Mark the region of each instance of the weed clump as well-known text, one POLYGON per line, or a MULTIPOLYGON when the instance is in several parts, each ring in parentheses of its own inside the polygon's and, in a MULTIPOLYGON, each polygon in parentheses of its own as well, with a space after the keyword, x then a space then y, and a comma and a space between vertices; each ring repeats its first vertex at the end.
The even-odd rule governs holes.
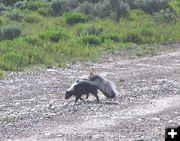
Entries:
POLYGON ((53 0, 51 6, 53 15, 57 16, 62 15, 63 15, 64 12, 67 11, 67 1, 65 0, 53 0))
POLYGON ((88 16, 80 13, 68 13, 64 14, 66 24, 71 25, 71 26, 78 23, 84 23, 88 21, 88 16))
POLYGON ((44 40, 48 40, 52 42, 58 42, 59 40, 68 38, 69 37, 60 31, 46 31, 48 32, 44 32, 39 35, 40 39, 44 40))
POLYGON ((31 24, 36 23, 38 23, 39 19, 40 20, 38 16, 34 15, 29 15, 30 16, 26 16, 24 19, 24 21, 31 24))
POLYGON ((18 26, 12 25, 8 25, 10 26, 6 26, 2 28, 1 27, 0 34, 0 40, 12 40, 16 38, 17 38, 22 35, 22 28, 18 26))
POLYGON ((22 18, 23 20, 23 15, 19 13, 15 12, 17 13, 12 13, 8 14, 9 19, 16 21, 21 22, 22 18))
POLYGON ((100 39, 96 38, 98 37, 92 36, 84 36, 86 37, 82 37, 81 40, 81 41, 83 44, 92 46, 93 44, 95 46, 100 44, 101 43, 100 39))

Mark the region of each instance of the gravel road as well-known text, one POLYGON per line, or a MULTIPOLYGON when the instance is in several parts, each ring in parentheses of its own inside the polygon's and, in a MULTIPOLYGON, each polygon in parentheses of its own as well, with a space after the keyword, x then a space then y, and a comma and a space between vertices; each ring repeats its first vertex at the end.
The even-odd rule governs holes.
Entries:
POLYGON ((91 141, 89 140, 98 141, 164 141, 165 127, 180 125, 180 44, 171 45, 174 49, 152 57, 146 57, 135 59, 122 59, 118 57, 118 53, 110 54, 99 62, 74 65, 67 69, 50 69, 45 71, 25 72, 8 72, 6 78, 0 81, 0 141, 91 141), (119 93, 118 98, 114 100, 107 99, 99 91, 100 103, 96 102, 94 97, 90 96, 85 102, 79 101, 75 104, 73 98, 65 101, 64 94, 67 88, 80 76, 84 74, 88 74, 91 67, 98 73, 113 81, 116 85, 119 93))

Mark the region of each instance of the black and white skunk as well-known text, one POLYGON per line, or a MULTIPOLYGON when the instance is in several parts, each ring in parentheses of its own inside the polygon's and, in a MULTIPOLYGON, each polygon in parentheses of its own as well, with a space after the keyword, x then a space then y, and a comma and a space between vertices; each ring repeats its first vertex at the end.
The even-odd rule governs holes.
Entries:
POLYGON ((79 79, 67 90, 65 95, 65 99, 69 99, 73 94, 76 98, 75 103, 79 99, 84 100, 80 97, 83 95, 87 95, 86 99, 87 98, 89 97, 89 93, 93 94, 96 98, 99 103, 99 98, 97 94, 98 93, 98 89, 108 98, 116 98, 117 96, 117 92, 114 86, 111 81, 110 81, 99 75, 97 75, 91 72, 89 77, 87 78, 83 78, 79 79))
POLYGON ((86 80, 78 80, 66 91, 65 98, 65 99, 69 99, 73 94, 76 98, 75 101, 76 103, 78 99, 84 100, 80 97, 85 94, 86 96, 87 94, 86 100, 89 96, 89 93, 93 94, 96 98, 99 103, 99 99, 97 95, 98 91, 97 87, 96 86, 96 85, 91 84, 90 81, 86 80))

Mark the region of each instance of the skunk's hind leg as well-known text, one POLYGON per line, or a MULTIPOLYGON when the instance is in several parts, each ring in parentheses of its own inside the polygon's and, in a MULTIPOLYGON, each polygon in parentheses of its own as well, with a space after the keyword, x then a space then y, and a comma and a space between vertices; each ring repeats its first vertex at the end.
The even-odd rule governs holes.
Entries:
POLYGON ((92 93, 96 98, 98 103, 100 101, 98 95, 97 96, 98 92, 96 89, 96 91, 92 93))
POLYGON ((79 101, 77 100, 82 98, 76 96, 75 98, 75 102, 79 101))
POLYGON ((80 97, 79 99, 83 101, 84 102, 86 101, 80 97))

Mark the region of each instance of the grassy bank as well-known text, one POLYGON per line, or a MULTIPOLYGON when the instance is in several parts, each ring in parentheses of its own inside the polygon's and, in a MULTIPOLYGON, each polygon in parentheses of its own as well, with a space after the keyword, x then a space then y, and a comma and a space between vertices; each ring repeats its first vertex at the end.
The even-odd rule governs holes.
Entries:
POLYGON ((58 67, 66 67, 67 64, 76 63, 80 61, 97 60, 100 56, 102 51, 107 50, 111 51, 115 49, 119 50, 124 49, 137 48, 136 44, 142 46, 142 48, 138 49, 141 57, 144 54, 152 53, 152 50, 157 52, 157 48, 152 48, 153 44, 157 44, 169 42, 180 42, 180 20, 178 16, 180 13, 180 4, 176 0, 172 0, 167 7, 153 13, 149 13, 142 8, 133 8, 129 7, 129 9, 125 11, 124 15, 117 17, 117 13, 110 11, 112 15, 101 17, 94 17, 92 13, 81 12, 77 10, 71 11, 66 10, 62 11, 55 11, 50 3, 37 1, 30 5, 24 8, 20 7, 22 4, 18 7, 16 2, 16 6, 9 5, 7 6, 2 5, 0 6, 8 9, 1 13, 0 20, 0 65, 0 70, 20 71, 35 65, 42 66, 47 68, 58 67), (151 44, 150 51, 148 45, 143 44, 151 44))
POLYGON ((0 72, 0 79, 4 77, 4 73, 1 69, 0 72))

